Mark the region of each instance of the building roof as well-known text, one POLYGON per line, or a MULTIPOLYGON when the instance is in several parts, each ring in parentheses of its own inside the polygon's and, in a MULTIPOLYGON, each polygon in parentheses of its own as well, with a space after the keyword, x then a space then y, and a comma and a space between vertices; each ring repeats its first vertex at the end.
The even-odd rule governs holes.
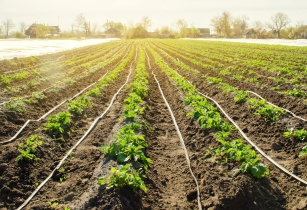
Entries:
POLYGON ((112 27, 112 28, 107 29, 105 32, 107 34, 119 34, 120 32, 116 29, 112 27))
POLYGON ((244 32, 245 35, 252 34, 256 34, 256 31, 252 28, 248 29, 247 28, 244 32))
POLYGON ((42 24, 33 23, 25 32, 25 34, 31 36, 36 34, 36 28, 41 27, 46 27, 47 33, 54 34, 58 34, 60 33, 60 29, 59 26, 49 26, 42 24))

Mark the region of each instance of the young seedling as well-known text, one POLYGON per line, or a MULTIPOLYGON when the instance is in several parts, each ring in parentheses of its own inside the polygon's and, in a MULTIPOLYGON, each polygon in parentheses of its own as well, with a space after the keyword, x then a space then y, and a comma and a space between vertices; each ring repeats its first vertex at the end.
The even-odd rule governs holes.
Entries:
POLYGON ((291 129, 285 132, 284 131, 284 136, 292 139, 297 139, 301 141, 305 140, 307 137, 307 132, 303 127, 301 130, 297 130, 291 129))
POLYGON ((26 143, 19 143, 18 148, 19 146, 19 152, 21 153, 16 159, 16 161, 31 160, 35 159, 35 153, 38 147, 41 147, 39 146, 43 145, 43 136, 33 135, 24 142, 26 143))
POLYGON ((44 129, 47 131, 51 132, 55 132, 56 134, 60 134, 67 133, 67 131, 70 125, 70 118, 71 114, 68 112, 60 112, 59 114, 51 116, 47 119, 49 121, 45 124, 44 129))
POLYGON ((107 185, 106 187, 107 189, 114 188, 118 188, 129 187, 135 192, 141 190, 145 192, 147 191, 147 189, 143 180, 142 179, 147 177, 140 170, 136 170, 131 167, 131 164, 127 164, 117 169, 113 167, 111 169, 111 175, 99 178, 98 180, 98 184, 101 185, 107 185))

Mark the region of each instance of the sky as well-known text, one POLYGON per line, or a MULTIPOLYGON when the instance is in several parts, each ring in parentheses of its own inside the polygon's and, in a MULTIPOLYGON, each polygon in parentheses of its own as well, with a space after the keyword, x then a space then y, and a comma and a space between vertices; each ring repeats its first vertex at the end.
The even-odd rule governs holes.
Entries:
POLYGON ((178 19, 183 19, 191 26, 202 28, 211 27, 211 20, 225 11, 229 12, 234 17, 245 16, 249 17, 250 28, 255 20, 267 23, 270 21, 271 16, 279 12, 286 13, 290 19, 290 25, 294 26, 300 21, 307 25, 307 0, 210 0, 107 0, 12 0, 0 0, 0 21, 10 18, 13 21, 17 29, 22 21, 29 25, 36 22, 48 25, 59 25, 62 30, 70 30, 71 26, 78 15, 82 13, 87 20, 101 27, 105 22, 110 21, 121 22, 126 25, 139 23, 143 16, 148 16, 152 22, 152 27, 148 30, 152 31, 163 26, 170 26, 175 27, 175 24, 178 19))

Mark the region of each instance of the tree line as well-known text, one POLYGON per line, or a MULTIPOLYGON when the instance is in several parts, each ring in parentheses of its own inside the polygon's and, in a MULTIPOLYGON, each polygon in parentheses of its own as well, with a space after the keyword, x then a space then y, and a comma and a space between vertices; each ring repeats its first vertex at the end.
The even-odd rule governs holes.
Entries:
MULTIPOLYGON (((271 16, 270 20, 266 23, 256 21, 250 24, 248 16, 233 17, 230 13, 226 11, 211 19, 211 25, 213 28, 217 37, 234 38, 242 38, 247 33, 248 29, 252 29, 257 38, 266 38, 269 36, 279 38, 288 38, 292 39, 301 38, 302 34, 307 31, 307 26, 303 22, 299 22, 294 26, 289 25, 290 23, 290 19, 286 13, 279 12, 271 16)), ((71 26, 71 30, 62 31, 60 36, 64 38, 73 37, 96 37, 111 29, 118 31, 120 37, 129 38, 145 38, 149 36, 148 29, 152 26, 152 22, 150 18, 146 16, 142 18, 139 22, 135 24, 131 22, 126 25, 120 22, 108 21, 102 24, 93 23, 82 14, 78 14, 71 26)), ((175 24, 169 26, 165 26, 156 29, 152 32, 152 36, 156 36, 164 32, 168 33, 170 38, 199 37, 200 33, 199 29, 187 23, 184 19, 178 19, 175 24)), ((30 26, 23 22, 22 22, 17 25, 10 19, 5 19, 0 26, 0 38, 6 38, 10 37, 21 38, 25 37, 25 31, 30 26)), ((40 25, 35 28, 38 39, 39 38, 44 38, 51 29, 41 23, 40 25)))

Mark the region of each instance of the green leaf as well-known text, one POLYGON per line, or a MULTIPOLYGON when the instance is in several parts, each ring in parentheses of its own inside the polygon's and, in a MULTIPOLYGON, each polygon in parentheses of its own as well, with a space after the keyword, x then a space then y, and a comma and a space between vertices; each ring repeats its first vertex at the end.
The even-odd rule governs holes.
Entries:
POLYGON ((252 174, 257 178, 263 178, 267 173, 268 175, 268 169, 265 167, 261 165, 256 165, 258 166, 252 166, 251 169, 252 174))

